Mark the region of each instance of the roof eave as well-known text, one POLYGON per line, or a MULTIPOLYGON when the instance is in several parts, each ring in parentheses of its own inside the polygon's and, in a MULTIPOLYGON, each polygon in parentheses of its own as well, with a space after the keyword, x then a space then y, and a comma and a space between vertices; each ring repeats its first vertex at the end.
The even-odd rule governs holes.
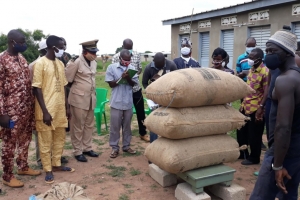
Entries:
MULTIPOLYGON (((257 1, 249 2, 242 4, 221 9, 215 10, 199 13, 194 15, 192 20, 195 21, 205 19, 207 19, 220 16, 229 15, 233 15, 239 13, 248 11, 259 8, 263 8, 280 4, 286 3, 297 2, 297 0, 275 0, 265 1, 261 0, 263 1, 257 1)), ((179 24, 189 22, 191 21, 191 16, 185 16, 183 17, 165 20, 162 21, 162 24, 165 25, 179 24)))

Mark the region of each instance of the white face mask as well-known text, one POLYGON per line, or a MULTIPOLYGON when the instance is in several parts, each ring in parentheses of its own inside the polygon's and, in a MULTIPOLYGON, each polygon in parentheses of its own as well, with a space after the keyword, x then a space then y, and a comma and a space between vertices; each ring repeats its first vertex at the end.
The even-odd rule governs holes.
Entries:
POLYGON ((254 61, 250 59, 248 59, 248 65, 252 67, 254 65, 254 61))
POLYGON ((187 47, 183 47, 182 49, 181 47, 181 54, 185 56, 189 55, 191 51, 191 49, 187 47))
POLYGON ((255 47, 246 47, 246 51, 249 55, 254 48, 255 50, 255 47))
POLYGON ((54 49, 55 47, 58 51, 58 54, 55 50, 54 52, 56 57, 58 58, 62 57, 62 56, 64 52, 64 50, 62 49, 58 49, 58 48, 54 46, 54 49))
POLYGON ((223 60, 222 65, 222 67, 225 67, 226 64, 223 60))

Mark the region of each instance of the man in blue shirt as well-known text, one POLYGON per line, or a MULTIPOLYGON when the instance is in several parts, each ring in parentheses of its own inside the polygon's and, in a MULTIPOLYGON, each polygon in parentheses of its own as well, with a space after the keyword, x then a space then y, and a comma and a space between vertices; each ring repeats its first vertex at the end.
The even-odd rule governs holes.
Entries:
POLYGON ((106 73, 105 80, 109 85, 112 89, 111 97, 110 102, 111 115, 110 124, 110 134, 109 143, 112 148, 111 158, 115 158, 119 155, 119 150, 120 130, 122 126, 122 146, 123 152, 127 152, 131 154, 135 154, 137 152, 130 148, 130 143, 132 135, 131 128, 131 121, 133 113, 132 110, 133 102, 132 93, 132 89, 134 85, 138 84, 138 76, 134 75, 131 79, 127 71, 129 69, 135 70, 135 67, 130 64, 131 60, 131 54, 128 50, 124 49, 120 53, 120 62, 109 65, 106 73), (125 84, 118 84, 117 82, 121 77, 128 82, 125 84))
POLYGON ((181 47, 181 57, 177 58, 174 59, 174 63, 176 64, 178 70, 179 69, 201 67, 197 61, 191 57, 192 52, 192 48, 191 47, 192 43, 188 39, 184 39, 182 42, 181 47))
POLYGON ((256 42, 255 38, 251 37, 249 37, 246 42, 246 52, 240 55, 237 60, 236 64, 236 68, 237 76, 238 76, 244 80, 245 82, 247 81, 247 77, 249 70, 252 67, 248 65, 248 57, 250 53, 256 46, 256 42))

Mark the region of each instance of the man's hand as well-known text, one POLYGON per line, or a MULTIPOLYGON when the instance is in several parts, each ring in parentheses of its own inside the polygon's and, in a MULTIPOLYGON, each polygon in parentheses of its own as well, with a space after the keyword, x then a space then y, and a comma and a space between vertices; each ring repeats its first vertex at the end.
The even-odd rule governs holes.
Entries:
POLYGON ((277 187, 286 194, 289 192, 287 191, 285 186, 284 183, 283 179, 286 178, 290 180, 291 178, 291 176, 290 176, 285 168, 282 169, 277 171, 275 171, 275 178, 277 187))
POLYGON ((70 120, 72 116, 70 110, 70 108, 68 106, 66 109, 66 115, 68 120, 70 120))
POLYGON ((264 110, 262 107, 259 107, 257 111, 256 110, 255 119, 257 121, 262 121, 263 120, 264 110))
POLYGON ((52 121, 52 117, 49 113, 48 111, 44 113, 43 114, 43 121, 46 125, 51 126, 52 121))
POLYGON ((8 115, 0 115, 0 126, 4 128, 9 128, 9 124, 10 118, 8 115))
POLYGON ((130 78, 129 74, 126 72, 125 71, 122 75, 122 79, 123 78, 127 80, 131 79, 130 78))

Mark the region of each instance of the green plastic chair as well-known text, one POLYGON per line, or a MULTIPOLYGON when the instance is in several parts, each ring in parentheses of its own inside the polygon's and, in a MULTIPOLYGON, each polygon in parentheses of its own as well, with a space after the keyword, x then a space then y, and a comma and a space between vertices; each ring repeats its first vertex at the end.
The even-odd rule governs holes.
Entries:
POLYGON ((104 120, 105 122, 106 132, 108 129, 106 117, 105 108, 105 104, 110 101, 107 98, 107 96, 108 90, 104 88, 96 88, 96 107, 94 111, 94 116, 96 117, 96 121, 97 131, 98 135, 101 135, 101 131, 102 117, 102 113, 104 116, 104 120))
MULTIPOLYGON (((149 107, 144 109, 146 115, 150 115, 151 111, 151 110, 149 107)), ((133 114, 136 114, 136 110, 134 104, 132 107, 133 110, 133 114)), ((145 102, 148 100, 145 98, 143 98, 144 102, 145 102)))

